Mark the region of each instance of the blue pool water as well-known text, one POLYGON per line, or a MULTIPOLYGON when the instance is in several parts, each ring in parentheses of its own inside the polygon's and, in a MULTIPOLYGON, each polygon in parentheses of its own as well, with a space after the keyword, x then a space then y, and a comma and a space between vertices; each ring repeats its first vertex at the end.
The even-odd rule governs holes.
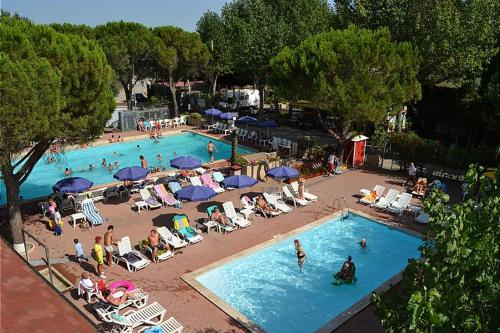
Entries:
MULTIPOLYGON (((101 168, 101 162, 104 157, 108 163, 117 161, 120 168, 135 165, 140 166, 139 156, 143 155, 148 162, 148 166, 158 166, 170 169, 170 161, 174 156, 174 152, 179 156, 188 155, 196 157, 205 162, 210 161, 206 148, 209 140, 213 141, 219 152, 215 152, 215 159, 229 158, 231 154, 231 145, 224 142, 215 140, 190 132, 162 137, 159 144, 150 139, 138 140, 92 147, 65 152, 59 156, 56 162, 49 164, 43 159, 39 161, 26 181, 21 187, 21 194, 24 199, 36 198, 52 193, 52 186, 59 180, 65 177, 64 173, 65 167, 72 167, 75 176, 84 177, 92 181, 96 185, 108 183, 114 181, 113 175, 118 169, 110 171, 106 168, 101 168), (90 163, 96 168, 91 172, 87 170, 90 163), (162 154, 163 162, 159 162, 155 156, 162 154), (77 171, 84 168, 86 171, 77 171)), ((4 183, 0 180, 0 204, 6 204, 4 183)), ((239 153, 244 154, 253 151, 239 146, 239 153)))
POLYGON ((419 258, 418 248, 421 243, 420 239, 357 215, 350 213, 347 219, 342 220, 336 219, 274 244, 259 251, 199 275, 196 279, 216 295, 269 333, 293 332, 302 333, 313 332, 337 316, 406 267, 408 258, 419 258), (356 268, 357 284, 336 286, 331 285, 332 275, 338 271, 348 255, 352 255, 356 268), (293 239, 299 239, 307 255, 303 272, 299 271, 293 243, 293 239), (363 238, 367 239, 367 250, 361 250, 357 243, 363 238))

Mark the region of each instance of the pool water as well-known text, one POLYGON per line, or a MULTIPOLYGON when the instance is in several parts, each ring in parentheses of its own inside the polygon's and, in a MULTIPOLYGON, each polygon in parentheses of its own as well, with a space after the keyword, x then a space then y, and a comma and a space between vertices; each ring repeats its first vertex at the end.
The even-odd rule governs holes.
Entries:
POLYGON ((418 248, 421 243, 420 239, 355 214, 350 213, 344 220, 336 219, 274 244, 256 252, 204 273, 196 277, 198 281, 216 295, 269 333, 289 332, 306 333, 315 331, 340 314, 406 267, 409 258, 419 258, 418 248), (357 282, 353 285, 332 286, 332 275, 338 271, 348 255, 352 255, 356 268, 357 282), (293 239, 299 239, 307 255, 303 271, 298 268, 293 239), (360 248, 358 243, 362 238, 366 238, 368 246, 366 250, 360 248))
MULTIPOLYGON (((190 132, 186 132, 181 134, 165 136, 156 143, 150 139, 145 139, 104 145, 69 151, 59 155, 55 162, 49 164, 45 159, 41 159, 34 168, 30 176, 21 187, 21 196, 25 199, 37 198, 52 193, 52 187, 56 182, 65 177, 64 172, 65 168, 70 167, 74 172, 73 176, 78 176, 86 178, 94 182, 94 186, 116 181, 112 176, 119 168, 134 165, 140 166, 139 156, 143 155, 148 162, 148 166, 157 166, 171 169, 169 161, 174 158, 174 152, 179 156, 189 155, 200 159, 204 162, 208 162, 209 158, 206 147, 211 139, 218 151, 215 155, 215 159, 221 159, 230 158, 232 145, 190 132), (101 167, 101 162, 104 157, 108 163, 118 162, 118 168, 111 171, 101 167), (87 171, 91 162, 95 168, 92 172, 87 171), (163 156, 161 162, 156 158, 159 153, 163 156)), ((4 183, 0 180, 0 204, 6 204, 4 183)), ((254 151, 240 146, 238 150, 240 154, 250 153, 254 151)))

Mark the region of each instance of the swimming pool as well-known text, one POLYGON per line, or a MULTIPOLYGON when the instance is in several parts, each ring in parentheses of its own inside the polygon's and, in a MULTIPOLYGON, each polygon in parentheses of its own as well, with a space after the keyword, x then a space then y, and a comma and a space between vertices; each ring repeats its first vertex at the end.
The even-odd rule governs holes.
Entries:
POLYGON ((252 253, 195 276, 197 282, 263 329, 269 333, 288 332, 306 333, 315 331, 342 313, 406 267, 408 258, 419 258, 418 246, 422 243, 419 238, 391 228, 356 214, 350 213, 343 221, 337 218, 295 235, 291 236, 252 253), (357 282, 353 285, 332 286, 332 275, 338 271, 348 255, 352 255, 356 268, 357 282), (302 272, 298 268, 293 239, 299 239, 307 255, 307 259, 302 272), (367 250, 362 250, 357 243, 363 238, 367 239, 367 250))
MULTIPOLYGON (((119 168, 134 165, 140 165, 139 155, 143 155, 148 162, 148 166, 157 166, 171 169, 169 161, 174 157, 174 151, 177 156, 190 155, 198 158, 207 163, 209 159, 206 148, 209 140, 214 142, 218 151, 214 154, 216 159, 222 159, 229 158, 231 154, 231 145, 205 136, 190 132, 179 134, 165 136, 156 143, 150 139, 145 139, 104 145, 68 151, 60 155, 55 162, 49 164, 43 159, 39 161, 26 181, 21 187, 21 196, 25 199, 37 198, 52 193, 52 187, 56 182, 64 177, 64 170, 68 167, 72 168, 74 172, 73 176, 78 176, 86 178, 94 182, 94 185, 104 184, 116 181, 112 176, 118 169, 110 170, 101 167, 101 162, 104 157, 108 163, 117 161, 119 168), (87 171, 91 162, 95 168, 92 172, 87 171), (157 161, 156 155, 162 154, 162 161, 157 161), (86 171, 78 171, 79 168, 86 171)), ((0 180, 1 193, 0 204, 6 204, 4 183, 0 180)), ((239 146, 239 154, 245 154, 253 151, 244 147, 239 146)))

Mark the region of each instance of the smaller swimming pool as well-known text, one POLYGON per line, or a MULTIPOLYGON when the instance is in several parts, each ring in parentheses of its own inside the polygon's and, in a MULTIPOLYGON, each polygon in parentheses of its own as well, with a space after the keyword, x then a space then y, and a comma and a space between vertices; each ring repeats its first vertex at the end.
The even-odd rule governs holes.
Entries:
POLYGON ((418 248, 421 243, 420 238, 410 235, 356 214, 350 213, 344 220, 337 218, 268 246, 262 249, 196 276, 195 279, 214 294, 267 332, 271 333, 290 332, 303 333, 314 332, 349 308, 405 268, 409 258, 419 258, 418 248), (338 271, 348 255, 352 255, 356 268, 357 282, 353 285, 332 286, 332 275, 338 271), (307 259, 303 271, 299 269, 294 249, 294 239, 299 239, 307 255, 307 259), (367 239, 368 245, 366 250, 360 248, 358 242, 363 238, 367 239))

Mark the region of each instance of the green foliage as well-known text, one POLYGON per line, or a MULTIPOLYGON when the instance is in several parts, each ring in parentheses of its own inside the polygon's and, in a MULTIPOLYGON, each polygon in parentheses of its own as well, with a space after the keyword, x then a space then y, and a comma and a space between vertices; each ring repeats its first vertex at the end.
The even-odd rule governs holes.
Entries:
POLYGON ((124 88, 128 106, 131 108, 132 92, 132 87, 137 81, 148 77, 151 73, 150 62, 151 64, 151 54, 150 45, 154 43, 154 36, 148 28, 138 23, 118 21, 120 22, 109 22, 104 25, 97 26, 94 31, 96 39, 102 47, 106 55, 108 63, 110 64, 114 71, 117 79, 124 88))
POLYGON ((336 138, 344 141, 350 131, 351 124, 355 122, 378 122, 382 120, 389 109, 398 107, 408 100, 418 99, 420 95, 420 85, 416 79, 418 67, 414 51, 409 43, 392 43, 388 29, 380 29, 372 31, 351 26, 346 30, 323 33, 307 39, 295 49, 286 48, 271 61, 272 73, 272 81, 281 94, 293 100, 301 99, 310 101, 315 105, 336 115, 341 117, 342 131, 336 138))
POLYGON ((430 216, 428 233, 424 237, 424 243, 420 250, 423 257, 418 261, 411 261, 404 274, 401 286, 380 295, 373 295, 372 300, 376 305, 378 315, 386 332, 390 333, 395 332, 497 332, 500 324, 498 309, 500 291, 499 268, 500 248, 500 169, 497 169, 496 179, 492 180, 484 175, 484 169, 472 164, 466 176, 469 194, 467 201, 448 207, 448 196, 437 190, 432 192, 424 203, 424 209, 430 216))
POLYGON ((423 84, 434 84, 446 81, 462 82, 462 80, 473 80, 480 76, 483 68, 498 51, 497 44, 500 22, 500 3, 496 0, 478 0, 466 1, 444 0, 437 3, 433 1, 389 0, 378 0, 356 1, 338 0, 335 4, 339 24, 346 26, 351 22, 363 27, 374 29, 381 27, 388 27, 395 40, 411 42, 417 49, 421 60, 419 79, 423 84))
POLYGON ((393 152, 397 153, 396 159, 403 166, 407 166, 411 162, 422 164, 434 164, 452 168, 465 169, 472 163, 480 163, 483 165, 495 165, 495 148, 486 146, 481 147, 473 150, 469 150, 456 146, 447 147, 435 141, 422 139, 415 132, 405 133, 390 133, 388 137, 393 152))
POLYGON ((19 187, 27 178, 36 164, 50 145, 56 140, 62 143, 77 143, 90 140, 103 132, 104 126, 115 106, 111 89, 112 71, 107 63, 105 54, 97 43, 75 34, 68 35, 56 32, 48 26, 34 24, 29 21, 6 15, 2 15, 0 23, 0 120, 0 170, 7 189, 7 198, 14 242, 18 244, 22 242, 20 227, 22 222, 19 207, 19 187))

